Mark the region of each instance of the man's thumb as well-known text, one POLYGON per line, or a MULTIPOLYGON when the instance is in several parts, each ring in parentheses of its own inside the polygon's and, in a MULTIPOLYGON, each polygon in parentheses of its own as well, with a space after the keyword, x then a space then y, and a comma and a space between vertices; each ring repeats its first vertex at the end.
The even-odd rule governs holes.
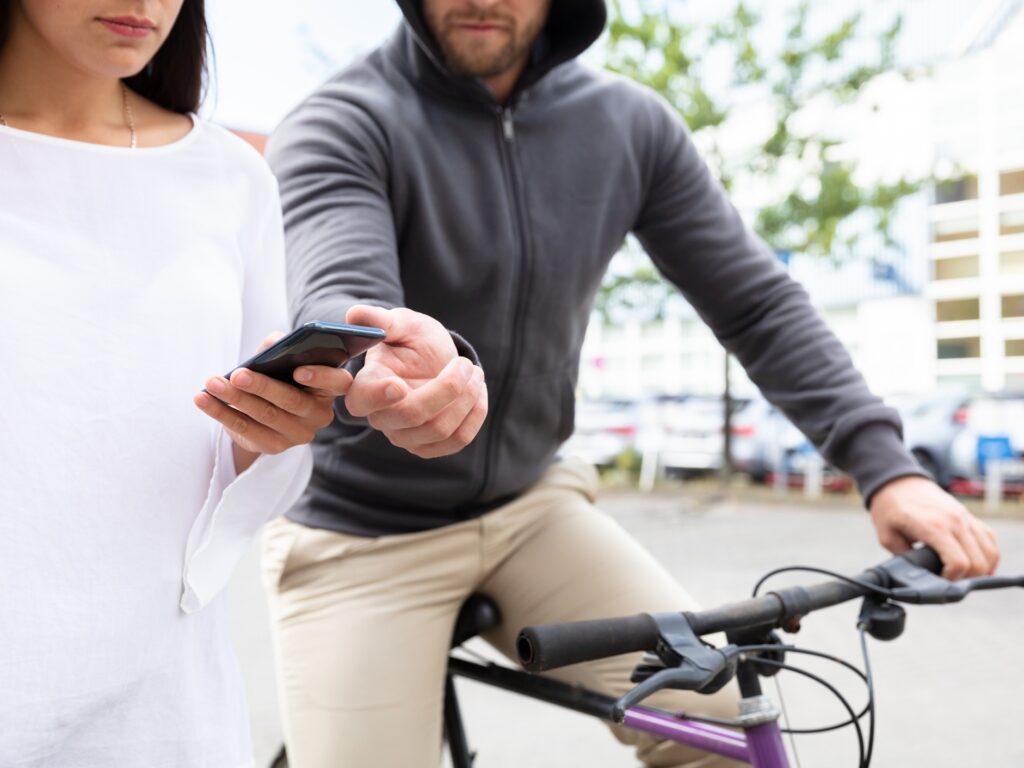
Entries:
POLYGON ((353 325, 359 325, 380 328, 387 332, 391 329, 393 322, 392 311, 379 307, 364 305, 353 305, 346 314, 346 323, 353 325))

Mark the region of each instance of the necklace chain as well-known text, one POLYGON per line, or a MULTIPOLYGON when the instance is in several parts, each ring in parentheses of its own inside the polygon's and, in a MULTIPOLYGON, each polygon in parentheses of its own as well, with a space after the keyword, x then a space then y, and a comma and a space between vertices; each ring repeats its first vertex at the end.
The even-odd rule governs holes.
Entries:
MULTIPOLYGON (((137 137, 132 107, 130 101, 127 88, 122 81, 121 85, 123 114, 125 119, 126 124, 130 132, 130 138, 129 149, 137 149, 137 137)), ((10 127, 3 114, 0 112, 0 126, 6 127, 10 127)))

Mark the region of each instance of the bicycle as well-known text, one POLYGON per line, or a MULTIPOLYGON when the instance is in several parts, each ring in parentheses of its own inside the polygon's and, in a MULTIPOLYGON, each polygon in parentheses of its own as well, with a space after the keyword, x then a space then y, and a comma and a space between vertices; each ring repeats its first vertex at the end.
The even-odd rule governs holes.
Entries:
MULTIPOLYGON (((880 640, 895 640, 904 630, 906 613, 900 604, 940 604, 958 602, 972 591, 1024 587, 1024 577, 993 576, 951 582, 938 576, 942 564, 933 549, 923 547, 890 559, 852 578, 821 569, 798 565, 774 570, 758 581, 753 598, 700 612, 652 614, 523 628, 516 641, 519 660, 526 671, 450 655, 445 692, 444 729, 453 768, 473 768, 476 756, 469 748, 453 678, 462 677, 732 759, 759 768, 789 768, 790 764, 782 739, 783 733, 814 733, 852 727, 857 733, 859 768, 871 766, 874 736, 874 687, 867 650, 866 634, 880 640), (780 709, 761 691, 761 680, 785 670, 801 674, 825 686, 843 705, 850 718, 832 726, 813 729, 782 729, 779 725, 780 709), (776 631, 797 632, 802 618, 813 612, 863 597, 858 620, 865 670, 824 653, 783 643, 776 631), (572 664, 633 652, 647 652, 631 678, 637 685, 619 699, 533 674, 572 664), (724 721, 642 706, 644 700, 664 688, 713 693, 736 678, 741 697, 737 719, 724 721), (858 673, 868 688, 868 704, 858 714, 836 688, 818 676, 786 662, 787 654, 802 654, 830 660, 858 673), (767 579, 786 571, 810 571, 831 576, 834 580, 809 586, 789 587, 758 594, 767 579), (700 637, 725 632, 728 644, 716 649, 700 637), (860 720, 869 718, 866 743, 860 720)), ((462 606, 453 635, 453 649, 500 623, 498 607, 487 597, 475 594, 462 606)), ((287 768, 287 755, 283 746, 270 768, 287 768)))

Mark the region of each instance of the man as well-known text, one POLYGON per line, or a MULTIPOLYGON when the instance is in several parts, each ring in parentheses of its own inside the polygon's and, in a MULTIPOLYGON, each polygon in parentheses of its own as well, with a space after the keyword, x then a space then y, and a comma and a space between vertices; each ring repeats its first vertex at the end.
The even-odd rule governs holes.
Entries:
MULTIPOLYGON (((991 532, 927 479, 901 445, 898 416, 870 394, 848 357, 768 249, 749 233, 698 156, 679 118, 653 94, 620 78, 586 69, 573 60, 599 36, 607 15, 599 0, 398 0, 406 20, 389 42, 327 83, 288 118, 270 143, 269 158, 282 186, 289 253, 289 286, 296 320, 339 320, 385 327, 390 340, 367 354, 334 425, 317 444, 313 482, 297 508, 267 531, 265 558, 290 755, 295 766, 436 766, 440 751, 442 686, 447 646, 459 605, 474 590, 491 594, 502 608, 504 625, 488 639, 511 656, 516 630, 527 624, 692 608, 692 599, 635 543, 594 507, 595 473, 578 462, 553 460, 559 445, 571 432, 579 353, 595 292, 610 258, 632 231, 766 394, 802 428, 830 460, 856 477, 884 546, 896 552, 921 539, 939 549, 950 576, 993 571, 999 554, 991 532)), ((634 657, 565 669, 559 676, 614 693, 625 691, 634 657)), ((648 765, 723 765, 674 746, 639 739, 637 756, 648 765)), ((680 706, 735 715, 733 693, 711 702, 682 694, 680 706)))

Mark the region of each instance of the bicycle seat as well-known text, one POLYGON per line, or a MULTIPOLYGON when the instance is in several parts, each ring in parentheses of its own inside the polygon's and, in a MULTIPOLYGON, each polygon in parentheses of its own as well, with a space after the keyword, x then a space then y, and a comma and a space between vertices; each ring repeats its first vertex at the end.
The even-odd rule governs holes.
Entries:
POLYGON ((470 639, 499 625, 501 620, 497 604, 488 596, 480 594, 472 594, 463 604, 458 615, 453 632, 451 647, 457 647, 470 639))

